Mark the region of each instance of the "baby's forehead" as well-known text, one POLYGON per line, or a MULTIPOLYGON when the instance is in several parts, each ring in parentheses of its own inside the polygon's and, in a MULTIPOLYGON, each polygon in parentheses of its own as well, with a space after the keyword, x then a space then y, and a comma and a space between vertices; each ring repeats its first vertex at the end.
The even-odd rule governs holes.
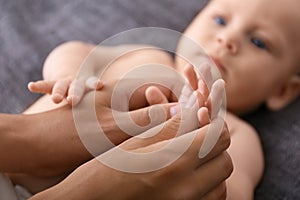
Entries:
POLYGON ((272 34, 279 34, 286 39, 286 44, 296 49, 300 48, 300 27, 299 23, 300 19, 300 14, 299 10, 300 6, 300 0, 287 0, 283 3, 282 1, 266 0, 253 0, 258 2, 258 7, 259 12, 266 13, 262 15, 258 14, 260 16, 264 16, 264 18, 257 21, 264 21, 265 19, 265 24, 269 24, 271 29, 275 33, 269 32, 267 33, 272 34), (265 9, 260 9, 259 4, 264 5, 265 9))
POLYGON ((286 20, 279 24, 282 34, 287 38, 288 44, 290 47, 295 49, 298 53, 299 56, 300 54, 300 27, 299 23, 300 19, 300 12, 299 12, 295 14, 295 15, 291 13, 288 15, 286 15, 286 20))

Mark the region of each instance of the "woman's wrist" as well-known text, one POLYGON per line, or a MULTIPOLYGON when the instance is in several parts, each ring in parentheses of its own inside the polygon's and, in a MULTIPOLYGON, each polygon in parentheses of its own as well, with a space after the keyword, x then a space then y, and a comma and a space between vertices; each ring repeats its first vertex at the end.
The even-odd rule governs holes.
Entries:
POLYGON ((77 169, 66 179, 57 185, 49 189, 37 194, 29 200, 37 200, 44 199, 51 200, 70 199, 74 200, 91 199, 133 199, 137 196, 137 192, 142 193, 141 184, 137 184, 137 179, 133 178, 132 174, 127 177, 125 173, 117 171, 104 165, 94 158, 93 160, 81 166, 77 169))
POLYGON ((27 123, 25 115, 0 114, 0 139, 1 143, 0 148, 0 158, 1 162, 0 167, 0 171, 5 172, 21 172, 31 170, 34 164, 32 160, 35 156, 36 147, 33 143, 32 139, 28 131, 23 127, 30 127, 30 124, 27 123))

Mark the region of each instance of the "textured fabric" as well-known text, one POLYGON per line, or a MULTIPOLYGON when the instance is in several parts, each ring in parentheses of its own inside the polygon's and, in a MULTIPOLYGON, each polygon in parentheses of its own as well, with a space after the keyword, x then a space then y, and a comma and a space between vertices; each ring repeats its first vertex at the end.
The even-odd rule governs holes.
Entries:
POLYGON ((260 134, 261 139, 265 156, 265 172, 260 185, 256 191, 256 199, 265 200, 270 200, 274 199, 283 200, 293 200, 300 199, 300 99, 298 99, 292 104, 283 110, 276 112, 270 112, 263 108, 262 108, 257 112, 245 117, 248 121, 254 125, 260 134))
MULTIPOLYGON (((93 43, 99 43, 108 37, 120 32, 133 28, 146 26, 165 27, 179 31, 183 31, 186 26, 201 7, 204 2, 200 0, 98 0, 53 0, 49 1, 41 0, 0 0, 0 112, 15 113, 20 113, 38 97, 27 91, 27 83, 32 80, 36 80, 41 78, 43 62, 49 52, 60 43, 71 40, 81 40, 93 43)), ((265 174, 259 188, 256 191, 256 199, 261 200, 292 199, 300 199, 300 173, 299 169, 300 163, 300 146, 299 141, 300 131, 299 122, 300 100, 297 100, 293 105, 277 113, 270 113, 261 108, 258 112, 246 117, 257 129, 260 133, 264 147, 266 163, 265 174)))

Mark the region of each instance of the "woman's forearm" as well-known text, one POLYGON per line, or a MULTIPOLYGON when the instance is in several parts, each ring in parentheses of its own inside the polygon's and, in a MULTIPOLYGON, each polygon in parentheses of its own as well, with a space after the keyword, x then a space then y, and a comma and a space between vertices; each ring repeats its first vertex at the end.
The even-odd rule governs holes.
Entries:
POLYGON ((94 159, 76 169, 72 174, 60 183, 49 189, 37 194, 29 200, 37 200, 44 199, 51 200, 70 199, 74 200, 89 199, 131 199, 127 197, 137 196, 139 195, 134 195, 135 190, 138 192, 142 192, 142 185, 135 183, 138 181, 134 177, 134 175, 127 177, 122 173, 118 171, 112 169, 102 164, 98 161, 94 159), (114 192, 116 189, 118 192, 114 192))
POLYGON ((20 115, 0 114, 0 162, 0 171, 3 172, 17 171, 21 171, 25 168, 30 168, 32 164, 30 157, 33 156, 35 146, 30 144, 30 139, 27 135, 24 127, 26 127, 25 119, 25 115, 20 115), (27 167, 24 165, 28 165, 27 167))
POLYGON ((64 107, 43 113, 28 115, 13 115, 1 114, 0 117, 0 171, 4 172, 19 173, 28 173, 38 175, 56 175, 72 169, 91 158, 91 156, 82 144, 76 131, 72 115, 71 109, 68 105, 64 107))

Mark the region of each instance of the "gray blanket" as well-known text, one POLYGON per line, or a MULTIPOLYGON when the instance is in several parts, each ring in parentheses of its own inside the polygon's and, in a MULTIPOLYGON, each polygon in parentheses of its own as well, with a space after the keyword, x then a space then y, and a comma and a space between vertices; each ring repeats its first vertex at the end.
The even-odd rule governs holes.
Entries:
MULTIPOLYGON (((96 44, 117 33, 133 28, 147 26, 164 27, 179 31, 183 31, 192 18, 203 5, 203 1, 197 0, 95 0, 53 0, 49 1, 37 0, 29 0, 25 1, 17 0, 0 0, 0 112, 13 113, 20 113, 40 96, 27 91, 27 83, 32 80, 41 79, 41 73, 43 62, 49 52, 60 43, 71 40, 80 40, 96 44)), ((300 199, 300 121, 300 99, 293 104, 278 113, 271 113, 262 108, 259 111, 245 117, 249 121, 256 127, 260 134, 264 148, 266 167, 263 179, 256 191, 255 199, 262 200, 290 199, 291 200, 300 199)))

